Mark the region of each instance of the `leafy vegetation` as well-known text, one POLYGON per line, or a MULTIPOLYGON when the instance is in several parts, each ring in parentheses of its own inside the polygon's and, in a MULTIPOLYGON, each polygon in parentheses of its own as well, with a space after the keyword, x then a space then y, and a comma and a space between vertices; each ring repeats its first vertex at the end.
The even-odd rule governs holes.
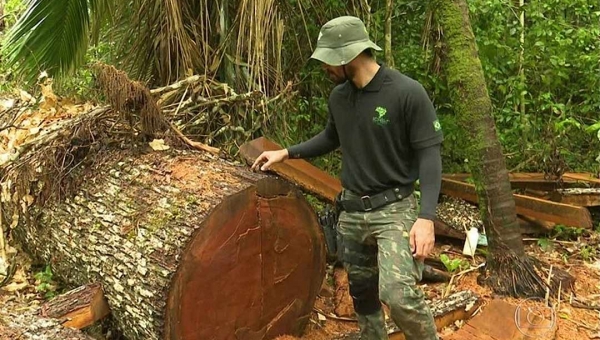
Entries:
MULTIPOLYGON (((308 139, 324 127, 327 117, 327 98, 332 86, 316 62, 308 61, 321 24, 337 15, 352 14, 364 19, 377 43, 384 46, 385 2, 295 0, 286 2, 268 1, 261 5, 223 1, 140 1, 131 6, 122 2, 106 0, 33 0, 28 3, 18 0, 10 0, 6 2, 7 24, 13 28, 3 40, 0 92, 29 77, 35 78, 40 71, 72 71, 56 79, 56 92, 87 97, 94 95, 88 90, 94 79, 86 66, 98 61, 112 63, 125 70, 133 78, 162 84, 191 72, 211 75, 240 89, 259 89, 272 95, 283 89, 290 80, 296 95, 283 107, 271 107, 268 122, 259 132, 287 145, 308 139), (253 20, 240 20, 254 12, 253 20), (29 34, 31 27, 37 27, 37 34, 29 34), (46 14, 48 19, 35 26, 46 14), (234 38, 238 33, 248 39, 234 38)), ((591 0, 530 0, 520 9, 517 3, 503 0, 469 0, 471 19, 494 108, 494 115, 510 171, 539 171, 554 175, 566 171, 600 171, 600 42, 600 4, 591 0), (519 19, 520 10, 524 10, 524 26, 519 19)), ((439 69, 439 33, 431 29, 432 8, 425 2, 413 0, 395 1, 392 16, 392 47, 395 67, 424 84, 437 108, 446 138, 444 145, 444 172, 465 172, 468 159, 463 147, 466 138, 449 101, 449 91, 439 69)), ((333 174, 339 172, 340 154, 334 153, 311 161, 333 174)))
POLYGON ((440 254, 440 259, 446 268, 448 272, 452 273, 469 268, 469 263, 466 259, 462 258, 460 258, 450 259, 449 255, 444 254, 440 254))
POLYGON ((49 299, 55 296, 57 290, 57 286, 53 279, 53 273, 50 265, 46 265, 42 271, 37 272, 34 276, 36 280, 36 291, 42 294, 45 298, 49 299))

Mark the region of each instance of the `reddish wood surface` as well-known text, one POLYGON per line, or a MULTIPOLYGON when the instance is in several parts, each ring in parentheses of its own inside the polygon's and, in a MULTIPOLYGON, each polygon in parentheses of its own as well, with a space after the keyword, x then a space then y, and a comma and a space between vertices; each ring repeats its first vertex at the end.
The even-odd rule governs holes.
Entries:
POLYGON ((271 339, 281 334, 300 335, 305 327, 325 274, 325 247, 315 214, 303 197, 284 181, 267 178, 257 182, 257 186, 243 191, 226 199, 208 216, 188 247, 173 281, 167 305, 166 339, 172 340, 231 339, 271 339))
POLYGON ((469 322, 456 332, 450 335, 444 337, 444 340, 500 340, 553 339, 555 334, 556 329, 550 318, 546 319, 534 319, 539 315, 543 315, 546 313, 541 312, 537 314, 541 309, 530 310, 535 313, 530 313, 526 307, 520 307, 520 313, 517 313, 517 306, 501 300, 492 300, 489 304, 484 307, 481 313, 472 318, 469 322))
MULTIPOLYGON (((290 159, 270 167, 273 172, 291 182, 297 184, 304 189, 315 194, 324 199, 330 202, 334 201, 335 197, 342 189, 341 182, 337 179, 304 160, 296 159, 290 159)), ((252 164, 259 155, 264 151, 280 150, 283 147, 263 137, 260 137, 241 146, 240 152, 248 164, 252 164)))
MULTIPOLYGON (((513 189, 528 189, 546 191, 552 191, 558 188, 564 187, 568 188, 573 187, 600 187, 600 179, 594 178, 593 175, 584 173, 565 173, 560 180, 546 179, 543 173, 509 173, 509 179, 513 189)), ((471 177, 471 174, 465 173, 460 173, 456 174, 444 174, 443 177, 451 180, 464 181, 471 177)))
MULTIPOLYGON (((544 221, 552 222, 569 226, 591 229, 593 225, 590 212, 586 208, 560 203, 523 195, 513 194, 518 214, 544 221)), ((459 181, 443 178, 441 192, 447 195, 460 198, 473 203, 477 203, 478 199, 474 185, 459 181)))
POLYGON ((585 207, 589 207, 600 206, 600 188, 594 188, 592 189, 575 189, 559 190, 552 192, 548 195, 550 200, 557 202, 579 206, 585 207))
POLYGON ((41 310, 41 316, 53 318, 61 320, 63 326, 72 328, 81 329, 87 327, 104 318, 111 312, 108 303, 105 298, 100 284, 96 283, 80 287, 61 295, 42 305, 41 310))

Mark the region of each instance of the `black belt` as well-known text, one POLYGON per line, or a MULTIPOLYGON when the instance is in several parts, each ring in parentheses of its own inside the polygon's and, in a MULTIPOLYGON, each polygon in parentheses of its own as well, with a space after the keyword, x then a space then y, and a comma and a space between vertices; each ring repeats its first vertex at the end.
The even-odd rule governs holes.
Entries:
POLYGON ((402 187, 392 188, 374 195, 366 195, 356 199, 347 199, 343 200, 339 198, 336 202, 340 209, 348 212, 359 211, 366 212, 377 209, 390 203, 400 201, 412 194, 414 189, 412 187, 402 187))

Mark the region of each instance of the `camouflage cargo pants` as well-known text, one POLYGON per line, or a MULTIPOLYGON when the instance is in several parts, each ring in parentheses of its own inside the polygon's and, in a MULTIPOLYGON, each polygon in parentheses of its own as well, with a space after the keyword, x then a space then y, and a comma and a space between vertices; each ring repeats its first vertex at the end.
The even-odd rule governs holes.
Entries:
MULTIPOLYGON (((385 303, 390 309, 391 317, 395 323, 404 333, 407 340, 439 340, 431 312, 425 301, 423 291, 416 285, 422 278, 423 263, 414 259, 411 252, 409 242, 409 233, 417 215, 417 201, 413 194, 401 201, 389 204, 379 209, 369 212, 341 212, 338 225, 338 255, 343 262, 349 278, 350 291, 359 323, 361 340, 388 340, 381 303, 385 303)), ((342 199, 354 199, 360 197, 344 189, 342 199)))

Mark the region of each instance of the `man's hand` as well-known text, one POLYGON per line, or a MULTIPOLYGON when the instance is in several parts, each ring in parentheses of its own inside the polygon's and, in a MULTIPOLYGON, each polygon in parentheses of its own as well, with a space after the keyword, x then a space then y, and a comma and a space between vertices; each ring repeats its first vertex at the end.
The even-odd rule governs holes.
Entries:
POLYGON ((280 149, 282 150, 270 151, 266 151, 261 154, 255 161, 251 168, 252 171, 256 170, 260 163, 265 163, 259 168, 263 171, 268 170, 271 165, 275 163, 281 162, 287 159, 289 156, 287 149, 280 149))
POLYGON ((412 228, 410 234, 410 245, 413 256, 421 260, 422 260, 432 252, 435 242, 434 225, 433 221, 419 218, 417 219, 412 228))

